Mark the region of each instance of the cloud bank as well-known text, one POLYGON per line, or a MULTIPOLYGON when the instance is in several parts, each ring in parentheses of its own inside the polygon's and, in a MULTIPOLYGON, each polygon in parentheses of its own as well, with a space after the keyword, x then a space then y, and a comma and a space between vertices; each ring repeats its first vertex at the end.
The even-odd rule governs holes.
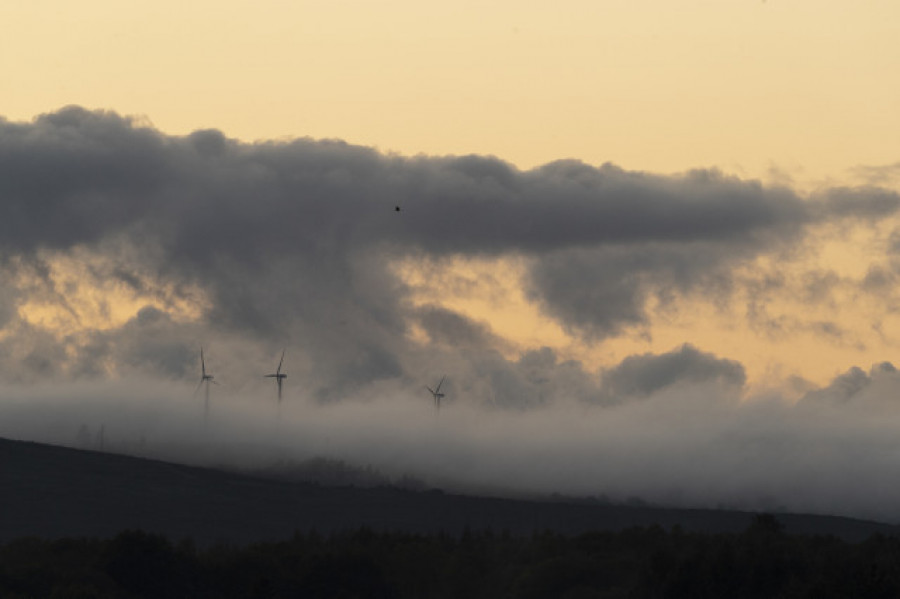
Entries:
MULTIPOLYGON (((110 331, 95 333, 86 325, 87 338, 63 340, 66 359, 45 367, 70 376, 140 365, 141 352, 161 352, 162 337, 184 344, 227 335, 277 347, 290 344, 302 352, 321 396, 339 395, 349 381, 364 383, 403 375, 410 357, 406 333, 415 316, 406 286, 393 267, 408 258, 438 261, 451 257, 519 256, 526 265, 524 285, 532 301, 574 335, 599 341, 647 321, 646 300, 678 294, 724 293, 735 284, 734 268, 759 256, 794 249, 817 223, 885 218, 896 212, 900 197, 884 190, 830 190, 813 199, 705 170, 667 177, 564 161, 523 172, 497 159, 473 156, 438 158, 393 156, 339 142, 302 139, 283 143, 242 144, 211 130, 173 138, 117 115, 72 107, 41 116, 31 123, 0 122, 0 196, 6 216, 0 225, 0 249, 7 283, 0 311, 9 342, 34 335, 16 315, 24 301, 44 301, 75 312, 66 302, 82 287, 109 285, 155 308, 110 331), (64 286, 53 282, 51 263, 67 255, 83 269, 64 286), (166 320, 167 307, 180 302, 195 309, 190 327, 166 320), (135 347, 150 335, 156 349, 135 347)), ((147 370, 177 376, 188 368, 175 363, 188 353, 171 346, 179 358, 147 357, 147 370)))

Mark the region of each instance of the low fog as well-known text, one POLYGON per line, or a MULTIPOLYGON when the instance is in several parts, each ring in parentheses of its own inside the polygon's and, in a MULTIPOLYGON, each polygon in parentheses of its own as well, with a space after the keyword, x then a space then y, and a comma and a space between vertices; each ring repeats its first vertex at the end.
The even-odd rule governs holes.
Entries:
POLYGON ((890 365, 878 365, 868 373, 856 369, 794 403, 775 396, 741 399, 718 382, 676 384, 618 405, 593 405, 562 399, 533 409, 512 411, 473 401, 472 397, 448 396, 438 413, 426 389, 384 389, 384 395, 322 404, 289 389, 280 405, 267 385, 254 394, 233 394, 213 386, 207 417, 202 390, 193 396, 191 384, 159 384, 144 380, 53 386, 8 386, 0 390, 0 436, 48 442, 96 450, 106 451, 254 472, 322 457, 356 467, 370 467, 394 482, 410 476, 426 485, 454 491, 512 496, 547 496, 553 493, 616 502, 644 501, 665 506, 774 510, 850 516, 900 522, 900 491, 893 478, 900 464, 900 410, 896 402, 900 378, 890 365))

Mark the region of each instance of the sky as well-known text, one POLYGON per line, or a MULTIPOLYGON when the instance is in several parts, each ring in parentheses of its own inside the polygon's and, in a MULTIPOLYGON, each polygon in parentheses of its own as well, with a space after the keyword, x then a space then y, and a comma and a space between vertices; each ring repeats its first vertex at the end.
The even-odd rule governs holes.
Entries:
POLYGON ((275 440, 299 458, 325 452, 420 476, 529 490, 640 496, 687 505, 772 505, 900 520, 895 494, 850 492, 839 481, 858 476, 856 488, 872 491, 900 462, 897 351, 900 340, 900 81, 900 7, 894 2, 644 2, 473 3, 163 2, 123 9, 120 2, 7 2, 0 10, 7 31, 0 38, 0 203, 0 435, 70 442, 81 424, 110 423, 110 435, 193 437, 180 420, 249 444, 275 440), (222 429, 206 429, 196 412, 200 346, 218 385, 212 389, 222 429), (284 350, 287 376, 281 409, 269 378, 284 350), (426 389, 445 375, 446 403, 437 421, 426 389))

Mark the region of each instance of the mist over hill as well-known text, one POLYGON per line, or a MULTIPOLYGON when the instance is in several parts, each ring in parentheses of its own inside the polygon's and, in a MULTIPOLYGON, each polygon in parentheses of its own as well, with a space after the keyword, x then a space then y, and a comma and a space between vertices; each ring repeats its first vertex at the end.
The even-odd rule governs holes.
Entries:
POLYGON ((897 522, 900 488, 892 484, 899 430, 891 397, 895 374, 875 372, 851 400, 816 397, 789 407, 779 401, 724 401, 711 389, 695 385, 654 393, 642 401, 606 409, 559 402, 543 408, 520 411, 482 408, 452 397, 437 415, 429 397, 399 394, 321 404, 291 397, 278 404, 272 395, 233 392, 224 386, 213 395, 208 416, 204 416, 203 397, 192 395, 194 385, 145 381, 3 386, 0 407, 0 436, 91 449, 108 450, 178 463, 247 472, 323 459, 377 472, 394 483, 405 477, 431 488, 515 496, 605 497, 617 504, 637 497, 650 504, 674 507, 810 513, 897 522))
MULTIPOLYGON (((0 488, 4 504, 0 514, 0 542, 23 536, 58 537, 108 537, 126 529, 140 529, 177 539, 189 537, 203 543, 226 541, 241 543, 288 538, 295 530, 327 532, 359 529, 362 525, 374 530, 458 534, 467 529, 505 531, 522 535, 546 529, 566 534, 654 525, 706 532, 737 532, 745 529, 752 519, 752 513, 715 510, 681 510, 659 507, 611 505, 592 502, 520 500, 467 496, 433 490, 415 491, 383 486, 365 488, 282 481, 125 456, 0 439, 0 488)), ((832 534, 851 540, 861 540, 875 533, 894 534, 893 526, 844 518, 780 514, 780 518, 791 533, 832 534)))

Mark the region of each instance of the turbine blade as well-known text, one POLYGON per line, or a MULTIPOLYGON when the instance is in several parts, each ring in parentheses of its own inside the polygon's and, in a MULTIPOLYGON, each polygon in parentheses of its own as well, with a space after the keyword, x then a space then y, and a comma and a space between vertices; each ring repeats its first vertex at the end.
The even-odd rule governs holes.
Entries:
POLYGON ((276 372, 278 374, 280 374, 286 349, 284 349, 276 372))
POLYGON ((425 386, 426 389, 434 395, 437 393, 429 387, 427 386, 425 386))
POLYGON ((445 374, 441 379, 439 383, 436 388, 436 392, 439 392, 442 384, 443 383, 446 376, 445 374))

